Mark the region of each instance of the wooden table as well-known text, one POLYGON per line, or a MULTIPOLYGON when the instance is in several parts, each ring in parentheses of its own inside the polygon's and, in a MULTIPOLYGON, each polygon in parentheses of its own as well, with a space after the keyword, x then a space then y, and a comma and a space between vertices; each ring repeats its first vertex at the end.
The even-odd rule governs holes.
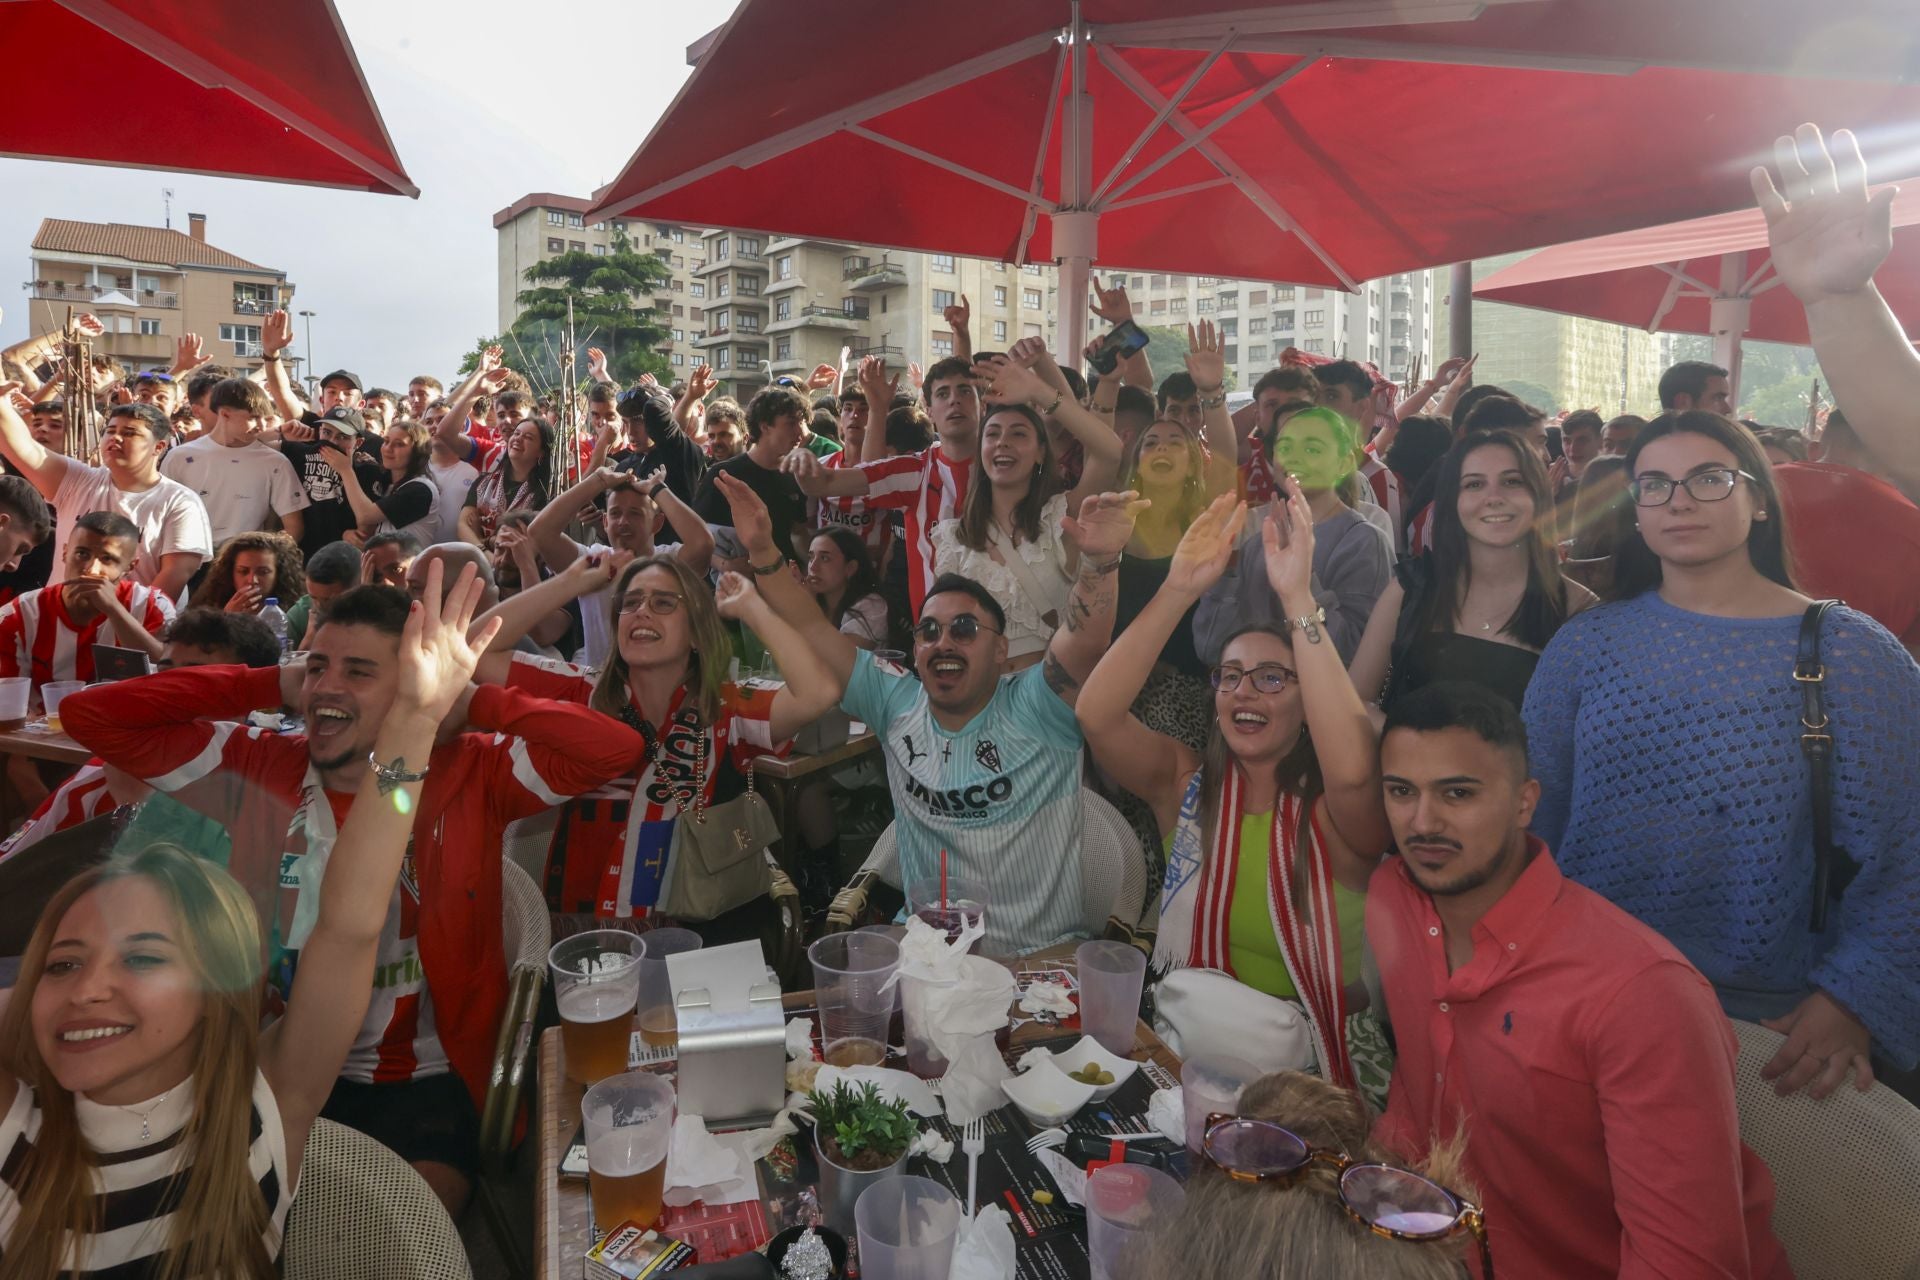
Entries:
MULTIPOLYGON (((566 1078, 559 1027, 555 1026, 543 1033, 539 1048, 539 1086, 536 1121, 540 1159, 536 1174, 536 1268, 540 1280, 579 1280, 592 1236, 586 1181, 558 1176, 559 1165, 581 1125, 580 1103, 585 1089, 566 1078)), ((1139 1026, 1134 1059, 1154 1062, 1178 1078, 1180 1060, 1143 1021, 1139 1026)), ((1073 967, 1073 945, 1069 944, 1017 962, 1021 969, 1073 967)), ((1059 1035, 1058 1031, 1032 1022, 1013 1031, 1013 1048, 1059 1035)), ((786 994, 782 1003, 788 1010, 814 1007, 813 991, 786 994)))
POLYGON ((756 761, 754 768, 757 779, 771 795, 770 805, 781 835, 776 847, 776 856, 781 867, 796 884, 800 883, 799 866, 807 852, 801 840, 798 813, 799 796, 806 781, 820 778, 825 772, 856 761, 878 750, 878 737, 869 729, 841 744, 819 753, 792 754, 784 758, 764 757, 756 761))
POLYGON ((81 764, 92 758, 92 752, 62 732, 49 732, 44 718, 34 718, 21 728, 0 732, 0 754, 17 755, 66 764, 81 764))

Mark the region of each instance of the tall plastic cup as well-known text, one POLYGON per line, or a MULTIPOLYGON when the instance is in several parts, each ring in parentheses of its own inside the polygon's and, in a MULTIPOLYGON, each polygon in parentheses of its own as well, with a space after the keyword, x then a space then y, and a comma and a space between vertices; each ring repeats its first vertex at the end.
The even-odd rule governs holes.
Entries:
POLYGON ((954 1247, 963 1213, 957 1197, 941 1183, 917 1176, 899 1176, 878 1182, 862 1193, 854 1209, 862 1280, 948 1280, 954 1247))
POLYGON ((47 681, 40 689, 49 732, 62 732, 59 714, 59 706, 67 696, 86 687, 86 681, 47 681))
POLYGON ((591 1205, 596 1235, 604 1234, 627 1222, 651 1228, 660 1218, 671 1132, 675 1115, 675 1091, 665 1078, 648 1072, 639 1071, 611 1076, 587 1089, 581 1104, 588 1154, 591 1205))
POLYGON ((1265 1074, 1261 1069, 1242 1059, 1223 1055, 1197 1055, 1185 1061, 1181 1070, 1182 1095, 1186 1144, 1190 1152, 1201 1152, 1206 1118, 1210 1114, 1235 1114, 1243 1088, 1265 1074))
MULTIPOLYGON (((907 910, 932 927, 946 932, 949 942, 957 940, 964 925, 977 925, 984 919, 990 900, 987 884, 955 876, 945 879, 937 873, 909 881, 906 893, 907 910)), ((977 940, 972 950, 979 951, 977 940)))
POLYGON ((562 1027, 563 1056, 569 1079, 589 1085, 627 1070, 634 1013, 640 988, 640 963, 647 950, 645 940, 639 935, 619 930, 595 930, 571 936, 550 948, 549 960, 562 1027))
POLYGON ((1110 1052, 1123 1056, 1131 1053, 1135 1045, 1147 956, 1139 949, 1120 942, 1095 941, 1081 944, 1076 951, 1082 1029, 1110 1052))
POLYGON ((884 1065, 887 1055, 887 1037, 896 997, 891 989, 881 989, 899 964, 900 949, 894 940, 878 933, 848 932, 822 936, 807 948, 813 969, 825 1061, 835 1066, 884 1065))
POLYGON ((640 964, 640 983, 638 996, 639 1026, 643 1043, 655 1047, 677 1045, 677 1018, 674 993, 668 974, 666 957, 700 949, 703 944, 699 935, 685 928, 663 928, 649 931, 644 937, 646 948, 640 964))
POLYGON ((1097 1169, 1087 1177, 1086 1190, 1088 1245, 1092 1280, 1128 1280, 1132 1275, 1124 1260, 1138 1252, 1149 1232, 1171 1220, 1183 1208, 1185 1193, 1179 1182, 1165 1172, 1144 1165, 1116 1164, 1097 1169))
POLYGON ((32 682, 29 677, 0 677, 0 731, 22 728, 26 722, 32 682))

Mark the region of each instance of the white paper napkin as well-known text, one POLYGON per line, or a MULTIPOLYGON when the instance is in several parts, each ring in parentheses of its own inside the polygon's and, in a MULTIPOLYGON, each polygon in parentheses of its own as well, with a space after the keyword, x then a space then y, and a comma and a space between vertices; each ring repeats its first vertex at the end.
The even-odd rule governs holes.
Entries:
POLYGON ((1010 1216, 1005 1209, 994 1204, 982 1208, 974 1219, 962 1222, 955 1244, 949 1274, 951 1280, 1012 1280, 1015 1274, 1015 1249, 1010 1216))

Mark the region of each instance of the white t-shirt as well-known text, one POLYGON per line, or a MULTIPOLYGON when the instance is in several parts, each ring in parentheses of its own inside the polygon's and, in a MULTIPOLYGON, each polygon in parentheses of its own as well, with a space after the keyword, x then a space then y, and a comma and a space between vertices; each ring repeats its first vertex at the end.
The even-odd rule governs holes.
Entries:
POLYGON ((430 542, 448 542, 458 540, 458 519, 468 491, 480 471, 469 462, 458 461, 444 467, 437 463, 429 462, 429 474, 440 492, 436 513, 438 518, 437 532, 430 542))
POLYGON ((196 492, 162 475, 153 488, 135 493, 114 488, 107 469, 91 467, 70 459, 51 501, 59 514, 55 535, 54 558, 56 580, 61 574, 65 544, 78 517, 90 511, 112 510, 128 518, 140 530, 141 544, 133 569, 138 582, 151 585, 157 576, 161 557, 175 553, 193 553, 206 560, 214 553, 207 510, 196 492))
POLYGON ((161 474, 186 486, 199 495, 207 511, 215 548, 236 534, 268 528, 268 514, 283 516, 310 506, 310 499, 290 461, 277 449, 256 441, 241 447, 228 447, 205 436, 171 449, 161 462, 161 474))
MULTIPOLYGON (((576 658, 577 665, 598 668, 603 665, 612 648, 611 614, 613 606, 612 587, 607 587, 578 597, 583 639, 582 647, 576 658)), ((581 555, 598 556, 610 554, 613 550, 609 545, 598 543, 584 547, 575 543, 581 555)), ((674 556, 681 547, 678 543, 655 544, 654 555, 674 556)))

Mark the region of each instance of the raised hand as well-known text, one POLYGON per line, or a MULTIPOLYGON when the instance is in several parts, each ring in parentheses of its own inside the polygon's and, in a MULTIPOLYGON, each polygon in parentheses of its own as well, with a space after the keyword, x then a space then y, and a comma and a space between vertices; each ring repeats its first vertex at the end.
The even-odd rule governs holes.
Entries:
POLYGON ((1471 365, 1471 358, 1455 356, 1442 362, 1433 372, 1429 381, 1436 388, 1448 386, 1471 365))
POLYGON ((722 573, 716 584, 715 591, 716 608, 721 617, 731 620, 742 620, 755 611, 754 607, 762 603, 759 593, 750 579, 736 572, 722 573))
POLYGON ((1137 516, 1151 506, 1150 501, 1130 491, 1090 495, 1083 501, 1078 517, 1068 516, 1062 520, 1062 529, 1073 541, 1082 555, 1105 559, 1119 555, 1130 538, 1137 516))
POLYGON ((945 307, 942 314, 949 329, 957 333, 967 332, 971 317, 970 303, 965 294, 958 295, 958 301, 945 307))
POLYGON ((34 402, 25 394, 22 383, 15 381, 0 381, 0 400, 4 402, 23 418, 31 414, 34 402))
POLYGON ((1247 506, 1233 492, 1227 492, 1219 496, 1195 518, 1176 548, 1165 581, 1168 589, 1197 598, 1219 580, 1238 549, 1240 536, 1247 516, 1247 506))
POLYGON ((198 334, 186 333, 176 341, 176 355, 170 371, 172 376, 177 379, 190 374, 210 362, 212 357, 204 351, 202 338, 198 334))
POLYGON ((607 366, 607 358, 605 352, 601 349, 591 346, 587 348, 588 370, 590 377, 599 382, 610 382, 611 378, 607 366))
POLYGON ((105 334, 105 326, 93 313, 87 312, 75 317, 72 328, 76 337, 95 338, 105 334))
POLYGON ((465 691, 480 658, 502 625, 499 618, 489 619, 471 636, 467 635, 485 591, 474 564, 466 564, 443 599, 444 562, 436 558, 428 567, 421 599, 411 607, 400 642, 396 704, 438 723, 465 691))
POLYGON ((1261 530, 1268 581, 1286 610, 1311 611, 1313 598, 1312 587, 1314 536, 1312 512, 1295 479, 1284 475, 1278 478, 1276 497, 1280 512, 1269 512, 1261 530))
POLYGON ((480 355, 477 368, 483 374, 487 374, 504 367, 504 352, 502 347, 497 344, 484 348, 480 355))
POLYGON ((301 443, 311 442, 317 434, 314 428, 296 419, 286 419, 281 422, 280 430, 282 441, 301 443))
POLYGON ((1010 362, 1024 368, 1030 368, 1042 356, 1046 354, 1045 342, 1043 338, 1028 336, 1015 341, 1007 352, 1006 357, 1010 362))
POLYGON ((1218 393, 1224 387, 1225 367, 1221 343, 1217 329, 1211 320, 1201 320, 1198 324, 1188 323, 1189 352, 1185 358, 1187 368, 1198 392, 1204 396, 1218 393))
POLYGON ((293 328, 290 315, 283 309, 276 309, 267 315, 262 322, 260 344, 263 355, 275 355, 285 350, 293 341, 293 328))
MULTIPOLYGON (((732 525, 743 544, 751 551, 763 551, 773 546, 773 530, 771 517, 764 501, 744 482, 726 472, 714 471, 713 480, 729 504, 732 525)), ((787 464, 794 461, 795 455, 804 454, 817 464, 818 460, 804 449, 798 447, 783 460, 782 469, 798 476, 787 464)))
POLYGON ((908 374, 911 385, 917 395, 925 383, 924 371, 917 361, 909 361, 908 368, 908 374))
POLYGON ((568 579, 570 588, 577 595, 582 595, 611 586, 634 557, 630 551, 616 550, 596 555, 578 555, 561 576, 568 579))
POLYGON ((662 390, 658 381, 651 373, 642 373, 637 381, 637 385, 655 391, 662 390))
POLYGON ((482 392, 491 395, 503 390, 510 384, 512 377, 511 371, 503 366, 495 365, 484 372, 479 381, 479 387, 482 392))
POLYGON ((837 386, 839 378, 838 369, 832 364, 820 363, 811 371, 806 384, 810 390, 819 390, 837 386))
POLYGON ((1054 392, 1050 385, 1036 373, 1004 356, 993 356, 975 362, 974 374, 987 378, 989 384, 982 398, 997 404, 1023 403, 1044 404, 1052 399, 1054 392))
POLYGON ((859 362, 858 382, 869 406, 870 421, 883 421, 899 391, 900 375, 889 377, 884 358, 869 355, 859 362))
POLYGON ((1131 303, 1123 283, 1118 283, 1112 288, 1103 288, 1097 275, 1090 280, 1089 306, 1094 314, 1116 326, 1133 318, 1131 303))
POLYGON ((1775 272, 1803 304, 1864 289, 1891 251, 1891 216, 1895 187, 1868 194, 1864 161, 1856 138, 1849 130, 1836 130, 1829 147, 1816 125, 1802 124, 1792 137, 1782 136, 1775 141, 1775 159, 1785 191, 1784 196, 1765 166, 1754 167, 1749 176, 1753 192, 1765 216, 1775 272))
POLYGON ((702 400, 718 386, 718 380, 712 368, 704 363, 695 366, 688 378, 687 395, 695 402, 702 400))

